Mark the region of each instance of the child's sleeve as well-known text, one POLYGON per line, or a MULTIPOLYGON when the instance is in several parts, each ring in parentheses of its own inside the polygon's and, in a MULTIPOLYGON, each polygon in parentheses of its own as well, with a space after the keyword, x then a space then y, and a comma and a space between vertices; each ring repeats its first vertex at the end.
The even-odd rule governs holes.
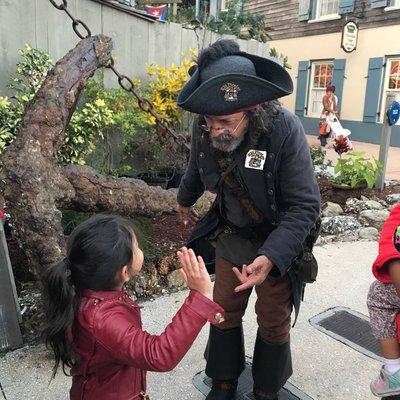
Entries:
POLYGON ((198 334, 207 321, 217 324, 223 321, 223 309, 218 305, 195 290, 191 290, 184 303, 161 335, 152 335, 132 324, 132 318, 123 310, 116 310, 115 306, 101 312, 101 318, 95 318, 95 336, 98 342, 116 358, 120 360, 125 364, 144 370, 162 372, 171 370, 177 365, 190 348, 198 334))
POLYGON ((383 226, 379 242, 379 254, 373 265, 373 274, 378 280, 384 283, 391 283, 391 280, 387 264, 390 260, 400 258, 400 204, 393 207, 383 226))

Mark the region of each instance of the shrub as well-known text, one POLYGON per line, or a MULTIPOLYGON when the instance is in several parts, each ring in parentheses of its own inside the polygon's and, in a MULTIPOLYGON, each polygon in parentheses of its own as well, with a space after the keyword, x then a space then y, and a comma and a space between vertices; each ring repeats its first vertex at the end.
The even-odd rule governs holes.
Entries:
POLYGON ((112 110, 108 107, 103 99, 97 99, 92 103, 86 103, 82 110, 73 114, 65 133, 64 144, 59 153, 59 161, 64 164, 72 163, 75 164, 85 164, 85 157, 94 151, 96 141, 100 139, 104 139, 104 134, 105 128, 112 126, 115 122, 113 118, 112 110))
MULTIPOLYGON (((175 129, 179 131, 184 131, 183 120, 183 112, 178 106, 176 102, 177 97, 183 86, 187 80, 189 68, 195 63, 185 56, 180 67, 173 64, 169 67, 164 67, 160 65, 156 65, 152 64, 148 66, 147 72, 150 78, 145 88, 147 94, 149 99, 153 104, 158 115, 164 119, 175 129)), ((156 124, 155 118, 150 115, 147 117, 150 124, 156 124)), ((193 49, 188 52, 193 58, 196 54, 193 49)))
POLYGON ((365 157, 365 152, 357 152, 356 151, 347 153, 346 158, 339 159, 337 164, 335 167, 335 173, 337 173, 335 180, 336 183, 349 185, 353 187, 366 184, 368 188, 373 188, 379 175, 382 170, 382 164, 374 158, 373 161, 365 157))
POLYGON ((139 107, 136 100, 132 95, 121 88, 115 89, 105 89, 102 84, 92 79, 88 81, 82 96, 82 101, 91 103, 96 99, 100 99, 105 102, 112 115, 113 123, 104 130, 102 135, 96 142, 96 146, 94 152, 86 156, 86 161, 101 173, 117 175, 132 173, 133 169, 125 165, 126 160, 118 158, 130 158, 137 150, 141 150, 147 148, 151 139, 156 137, 154 127, 149 124, 148 117, 139 107))
POLYGON ((18 52, 22 59, 17 65, 16 71, 11 77, 8 86, 13 94, 10 99, 0 96, 0 152, 13 141, 18 131, 26 106, 32 99, 43 82, 46 76, 48 71, 52 67, 52 62, 48 54, 43 50, 38 50, 33 48, 27 43, 24 48, 18 52))
MULTIPOLYGON (((26 107, 32 100, 42 84, 52 66, 52 62, 49 55, 43 50, 32 48, 28 43, 20 52, 22 60, 17 63, 16 72, 11 76, 9 87, 13 93, 10 99, 6 97, 0 97, 0 152, 14 139, 18 132, 26 107)), ((104 137, 105 128, 114 123, 111 111, 102 99, 96 98, 91 101, 83 104, 73 115, 65 133, 65 143, 59 154, 59 161, 64 164, 71 163, 84 164, 86 156, 93 151, 96 140, 104 137)))
POLYGON ((312 161, 314 165, 322 166, 325 162, 326 151, 320 147, 314 146, 310 146, 309 148, 312 161))

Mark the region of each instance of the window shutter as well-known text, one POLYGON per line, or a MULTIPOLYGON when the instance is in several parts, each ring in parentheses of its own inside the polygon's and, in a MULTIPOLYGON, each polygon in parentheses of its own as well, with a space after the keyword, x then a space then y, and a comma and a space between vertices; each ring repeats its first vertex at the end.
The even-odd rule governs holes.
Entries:
POLYGON ((355 0, 340 0, 339 5, 339 14, 343 14, 350 13, 354 12, 354 8, 355 0))
POLYGON ((337 108, 340 113, 341 109, 342 101, 343 90, 345 75, 346 59, 335 59, 334 62, 333 76, 332 83, 335 87, 335 95, 337 96, 338 100, 337 108))
POLYGON ((297 87, 296 92, 295 111, 296 115, 301 116, 305 115, 306 106, 307 92, 307 87, 308 77, 310 66, 310 61, 300 61, 298 65, 297 87))
POLYGON ((383 62, 384 60, 381 56, 376 58, 370 58, 369 61, 366 92, 365 94, 364 109, 363 118, 363 122, 370 122, 375 123, 377 120, 378 111, 381 95, 381 87, 383 67, 383 62))
POLYGON ((371 0, 371 8, 375 8, 386 7, 388 4, 388 0, 371 0))
POLYGON ((299 21, 305 21, 309 19, 310 13, 310 6, 311 0, 299 0, 299 21))
POLYGON ((312 20, 316 19, 317 12, 318 0, 313 0, 311 6, 311 18, 312 20))

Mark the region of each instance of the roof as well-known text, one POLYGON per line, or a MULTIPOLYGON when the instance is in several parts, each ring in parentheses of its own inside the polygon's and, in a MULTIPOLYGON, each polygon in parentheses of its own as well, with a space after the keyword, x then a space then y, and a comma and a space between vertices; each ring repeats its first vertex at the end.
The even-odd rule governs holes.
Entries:
POLYGON ((122 4, 115 0, 91 0, 93 1, 112 8, 117 9, 124 12, 132 15, 139 18, 144 19, 150 22, 154 22, 158 21, 158 17, 153 16, 146 13, 144 11, 133 8, 133 7, 122 4))

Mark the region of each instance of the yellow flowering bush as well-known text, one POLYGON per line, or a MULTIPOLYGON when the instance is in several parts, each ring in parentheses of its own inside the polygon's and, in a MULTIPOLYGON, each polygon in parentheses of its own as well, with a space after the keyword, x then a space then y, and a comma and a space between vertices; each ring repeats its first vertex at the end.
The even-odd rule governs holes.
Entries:
MULTIPOLYGON (((191 49, 188 54, 182 54, 183 60, 181 66, 172 65, 168 67, 152 64, 148 66, 147 72, 150 78, 146 86, 146 90, 149 99, 154 105, 156 112, 173 127, 177 128, 181 127, 183 120, 183 114, 181 109, 177 106, 176 101, 178 94, 188 78, 188 70, 195 63, 188 56, 194 57, 196 54, 195 50, 191 49)), ((149 115, 148 122, 153 125, 156 123, 155 118, 149 115)))

